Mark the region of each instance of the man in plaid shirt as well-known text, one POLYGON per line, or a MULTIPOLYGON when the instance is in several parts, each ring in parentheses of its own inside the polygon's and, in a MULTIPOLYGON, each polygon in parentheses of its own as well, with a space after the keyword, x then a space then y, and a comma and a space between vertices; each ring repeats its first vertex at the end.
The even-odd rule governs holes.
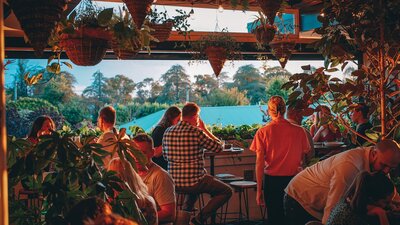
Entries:
POLYGON ((182 209, 186 211, 192 211, 198 196, 202 193, 207 193, 213 196, 196 217, 192 218, 192 223, 197 224, 202 224, 214 212, 226 202, 228 201, 232 194, 232 189, 226 184, 207 174, 204 165, 204 150, 219 152, 223 149, 221 141, 208 130, 199 116, 200 108, 194 103, 187 103, 182 110, 182 121, 166 130, 163 137, 163 152, 164 156, 168 162, 168 170, 175 182, 176 186, 176 192, 185 193, 185 198, 182 209))

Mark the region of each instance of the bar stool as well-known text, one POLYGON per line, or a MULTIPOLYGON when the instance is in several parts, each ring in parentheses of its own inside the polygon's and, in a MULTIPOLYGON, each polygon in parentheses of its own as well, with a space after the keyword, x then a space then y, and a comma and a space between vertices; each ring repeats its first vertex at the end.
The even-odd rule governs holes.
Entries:
MULTIPOLYGON (((189 212, 193 217, 196 213, 196 211, 199 211, 201 214, 201 210, 205 205, 205 203, 203 193, 201 193, 200 195, 199 193, 197 204, 198 202, 198 208, 194 207, 193 206, 193 210, 190 212, 189 212)), ((185 193, 180 192, 176 191, 176 200, 177 204, 176 206, 178 211, 185 211, 181 209, 185 198, 185 193)), ((206 222, 203 224, 207 224, 206 222)))
MULTIPOLYGON (((216 174, 215 177, 225 183, 229 183, 235 181, 240 181, 244 179, 243 177, 238 176, 231 174, 216 174)), ((220 223, 225 224, 226 222, 228 211, 229 200, 221 207, 220 208, 220 212, 217 214, 220 215, 220 223)))
POLYGON ((242 195, 245 206, 246 214, 246 218, 248 222, 249 220, 249 212, 248 193, 248 189, 257 187, 257 183, 253 181, 232 181, 234 182, 230 182, 230 184, 239 194, 239 222, 241 222, 243 218, 242 203, 242 195))

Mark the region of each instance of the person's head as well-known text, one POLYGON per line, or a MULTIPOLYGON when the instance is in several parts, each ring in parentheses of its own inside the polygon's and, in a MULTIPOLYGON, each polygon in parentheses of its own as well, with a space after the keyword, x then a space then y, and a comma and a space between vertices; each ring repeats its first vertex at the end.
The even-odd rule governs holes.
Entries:
POLYGON ((170 106, 165 112, 159 123, 161 125, 165 127, 169 127, 178 123, 181 119, 182 112, 181 111, 177 106, 170 106))
POLYGON ((52 130, 53 132, 56 128, 54 121, 48 116, 43 115, 38 117, 37 117, 33 123, 31 130, 28 136, 28 138, 36 139, 41 136, 43 135, 47 135, 51 133, 52 130))
POLYGON ((197 126, 199 122, 199 117, 200 109, 198 105, 195 103, 190 102, 186 103, 182 109, 182 120, 189 123, 194 126, 197 126))
POLYGON ((269 99, 268 104, 268 114, 272 117, 270 118, 275 119, 279 117, 283 117, 286 111, 286 105, 284 99, 280 96, 273 96, 269 99))
POLYGON ((116 110, 111 106, 105 106, 107 107, 103 107, 99 112, 98 123, 98 127, 103 131, 105 131, 110 128, 114 127, 116 120, 116 110))
POLYGON ((74 206, 72 208, 68 213, 66 217, 66 220, 68 224, 75 225, 82 225, 88 220, 96 218, 99 215, 108 215, 112 213, 112 210, 110 205, 106 202, 96 197, 92 197, 83 200, 78 203, 74 206))
POLYGON ((359 103, 353 110, 351 114, 351 120, 355 123, 362 123, 367 120, 368 120, 369 111, 369 107, 365 104, 363 103, 359 103))
POLYGON ((296 124, 301 125, 302 119, 303 121, 303 116, 301 112, 301 110, 299 110, 293 107, 288 107, 286 114, 287 115, 287 119, 294 121, 296 124))
POLYGON ((345 198, 349 199, 350 206, 354 211, 361 214, 365 214, 367 211, 367 205, 372 205, 377 206, 382 208, 386 208, 389 204, 393 198, 395 188, 393 184, 389 178, 384 174, 379 172, 371 173, 365 171, 360 173, 359 173, 346 194, 345 193, 345 198))
POLYGON ((375 147, 371 152, 370 159, 370 165, 372 170, 375 171, 380 171, 386 174, 390 172, 390 170, 396 168, 400 163, 400 147, 398 143, 396 141, 387 139, 382 141, 378 142, 375 147))
POLYGON ((317 113, 319 118, 325 118, 331 115, 331 111, 329 107, 324 105, 321 105, 316 108, 318 112, 317 113))
MULTIPOLYGON (((144 133, 141 133, 132 138, 132 140, 137 146, 139 151, 140 150, 147 158, 149 163, 154 155, 154 144, 152 138, 148 135, 144 133)), ((138 162, 137 164, 139 170, 144 169, 138 162)))
POLYGON ((138 225, 138 223, 122 217, 116 214, 109 214, 107 215, 101 215, 97 216, 94 220, 91 220, 85 223, 85 225, 138 225))

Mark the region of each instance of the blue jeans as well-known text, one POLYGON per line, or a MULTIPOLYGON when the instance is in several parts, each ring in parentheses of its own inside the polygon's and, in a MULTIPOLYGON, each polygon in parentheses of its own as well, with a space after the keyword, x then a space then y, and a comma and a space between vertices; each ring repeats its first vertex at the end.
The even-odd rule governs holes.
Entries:
POLYGON ((201 209, 199 214, 195 216, 197 220, 202 222, 211 216, 214 212, 228 201, 232 195, 233 191, 231 187, 209 175, 205 175, 205 177, 199 181, 196 185, 189 187, 176 187, 176 192, 185 194, 182 210, 188 211, 192 211, 195 203, 198 197, 202 193, 207 193, 211 195, 210 201, 201 209))

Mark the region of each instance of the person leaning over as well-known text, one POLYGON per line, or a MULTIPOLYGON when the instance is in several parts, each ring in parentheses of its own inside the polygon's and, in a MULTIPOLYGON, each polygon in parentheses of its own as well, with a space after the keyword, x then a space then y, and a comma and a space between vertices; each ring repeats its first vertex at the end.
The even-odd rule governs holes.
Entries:
POLYGON ((185 194, 185 197, 182 209, 186 211, 191 212, 200 193, 207 193, 211 195, 211 199, 191 221, 195 224, 201 224, 205 221, 232 196, 232 189, 226 184, 207 174, 204 165, 204 149, 217 152, 222 151, 222 146, 221 141, 212 134, 206 127, 204 123, 199 117, 200 109, 195 103, 186 103, 182 110, 182 120, 175 125, 170 127, 165 131, 163 139, 163 152, 164 156, 168 162, 168 169, 176 184, 176 191, 185 194))
POLYGON ((386 174, 392 169, 397 167, 400 163, 400 147, 394 140, 384 140, 371 147, 366 147, 353 149, 334 155, 307 168, 295 176, 288 185, 285 190, 284 203, 285 215, 288 219, 291 225, 303 225, 309 221, 320 220, 325 224, 333 208, 349 188, 356 176, 363 171, 371 172, 380 171, 386 174))
POLYGON ((140 163, 137 163, 138 173, 147 187, 149 195, 153 197, 156 203, 157 207, 157 215, 159 224, 172 224, 175 219, 176 209, 175 186, 173 180, 166 170, 163 169, 158 165, 152 161, 154 154, 155 150, 153 146, 153 139, 148 135, 143 133, 135 136, 132 140, 137 146, 140 151, 144 153, 147 158, 148 162, 144 168, 140 163))
POLYGON ((279 225, 284 221, 283 206, 283 201, 284 189, 292 178, 300 171, 306 154, 311 152, 311 147, 304 129, 302 127, 295 125, 284 119, 284 115, 286 110, 286 106, 282 97, 278 96, 272 96, 268 102, 268 113, 271 117, 272 121, 258 130, 250 147, 251 150, 256 152, 256 167, 257 189, 257 194, 256 198, 257 204, 262 205, 265 203, 267 210, 268 224, 279 225))

